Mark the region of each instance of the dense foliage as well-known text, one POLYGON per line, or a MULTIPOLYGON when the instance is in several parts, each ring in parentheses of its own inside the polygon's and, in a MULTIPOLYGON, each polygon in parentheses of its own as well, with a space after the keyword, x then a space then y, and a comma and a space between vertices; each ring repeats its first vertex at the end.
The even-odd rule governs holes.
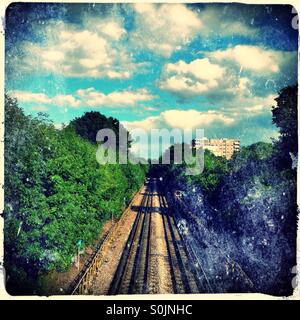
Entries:
POLYGON ((298 121, 297 123, 298 115, 298 111, 297 107, 298 101, 298 86, 290 86, 281 90, 279 95, 277 99, 276 98, 277 105, 272 107, 273 119, 273 123, 278 127, 280 132, 280 136, 278 140, 275 144, 278 159, 280 160, 280 167, 289 168, 292 164, 293 156, 296 156, 298 152, 298 121))
MULTIPOLYGON (((94 144, 96 141, 97 132, 101 129, 111 129, 115 133, 116 137, 116 147, 119 151, 119 135, 126 137, 128 141, 128 146, 130 149, 130 137, 129 133, 118 120, 112 117, 106 117, 100 113, 95 111, 90 112, 86 112, 83 116, 76 118, 70 122, 69 127, 73 127, 77 134, 94 144)), ((127 152, 127 146, 121 145, 121 152, 127 152)))
POLYGON ((280 130, 280 136, 273 144, 260 142, 243 148, 229 162, 206 152, 204 172, 198 176, 186 176, 184 165, 161 166, 160 173, 164 175, 164 185, 169 194, 169 200, 173 205, 178 225, 183 228, 183 237, 196 254, 213 292, 262 292, 277 295, 290 295, 293 291, 292 283, 294 267, 296 263, 297 201, 296 197, 297 153, 297 87, 289 87, 282 90, 276 100, 278 104, 272 109, 273 121, 280 130))
POLYGON ((202 173, 198 175, 186 175, 185 173, 186 165, 184 161, 184 151, 182 147, 182 152, 183 158, 176 162, 173 157, 174 148, 172 145, 164 154, 160 159, 159 164, 154 166, 150 169, 151 174, 160 176, 165 177, 169 179, 183 179, 189 184, 196 183, 201 186, 203 190, 207 192, 211 192, 215 190, 224 175, 229 172, 230 166, 229 161, 222 157, 218 157, 208 150, 205 150, 204 155, 204 168, 202 173), (167 162, 161 162, 168 157, 170 153, 170 164, 161 164, 167 162))
POLYGON ((208 150, 205 150, 204 157, 204 168, 202 174, 189 176, 187 178, 189 183, 196 183, 200 185, 204 191, 209 192, 213 192, 220 182, 222 178, 229 170, 229 163, 225 158, 221 157, 217 157, 212 153, 208 150))
POLYGON ((62 271, 67 269, 71 264, 77 249, 76 244, 80 239, 87 245, 97 238, 104 222, 113 215, 119 216, 123 209, 144 181, 146 167, 138 165, 99 165, 96 160, 96 145, 80 137, 71 126, 59 131, 42 114, 35 118, 25 116, 23 112, 18 106, 15 100, 6 95, 5 100, 5 208, 4 212, 5 224, 5 261, 9 278, 8 287, 18 291, 21 288, 27 291, 25 279, 37 279, 40 274, 52 270, 62 271))

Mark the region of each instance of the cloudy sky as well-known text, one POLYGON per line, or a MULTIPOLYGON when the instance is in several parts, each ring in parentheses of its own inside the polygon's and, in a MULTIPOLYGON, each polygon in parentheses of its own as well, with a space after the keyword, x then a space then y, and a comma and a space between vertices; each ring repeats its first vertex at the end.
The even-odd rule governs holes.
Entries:
POLYGON ((128 128, 203 128, 207 137, 239 138, 244 145, 260 141, 267 141, 276 136, 276 128, 272 125, 271 108, 278 91, 285 86, 297 82, 297 30, 293 28, 295 16, 291 6, 233 5, 137 4, 110 5, 104 4, 19 4, 10 5, 6 15, 6 90, 17 99, 27 114, 46 112, 57 126, 83 114, 87 111, 96 110, 106 115, 118 118, 128 128))

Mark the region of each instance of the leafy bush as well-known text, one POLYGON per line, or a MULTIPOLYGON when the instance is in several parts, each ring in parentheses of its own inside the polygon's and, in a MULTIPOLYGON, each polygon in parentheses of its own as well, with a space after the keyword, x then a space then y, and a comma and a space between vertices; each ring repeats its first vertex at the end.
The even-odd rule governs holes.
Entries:
POLYGON ((217 157, 212 153, 208 150, 205 150, 204 159, 204 168, 203 173, 193 176, 189 177, 190 182, 195 183, 200 185, 205 192, 213 192, 220 182, 223 176, 228 172, 229 168, 229 162, 225 158, 221 157, 217 157))

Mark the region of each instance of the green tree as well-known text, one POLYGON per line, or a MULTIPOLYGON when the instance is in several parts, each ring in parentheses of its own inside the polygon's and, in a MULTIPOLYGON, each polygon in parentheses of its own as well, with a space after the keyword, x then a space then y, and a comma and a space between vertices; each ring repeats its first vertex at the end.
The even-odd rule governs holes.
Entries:
POLYGON ((291 167, 292 160, 290 155, 297 156, 298 152, 298 114, 297 110, 298 92, 298 85, 294 86, 289 86, 283 89, 279 92, 279 96, 275 99, 278 104, 272 108, 273 119, 273 123, 279 128, 280 135, 279 139, 275 144, 276 149, 278 153, 278 157, 281 163, 281 167, 291 167))
POLYGON ((204 169, 202 173, 198 175, 189 177, 190 182, 197 182, 201 186, 204 191, 209 192, 213 192, 216 188, 225 174, 228 173, 229 167, 229 161, 222 157, 218 157, 208 150, 205 150, 204 157, 204 169))
MULTIPOLYGON (((129 142, 128 144, 128 148, 130 148, 130 137, 129 133, 120 122, 116 119, 112 117, 107 117, 96 111, 92 111, 90 112, 86 112, 83 116, 76 118, 70 122, 69 126, 73 126, 77 134, 94 144, 96 141, 97 132, 102 129, 112 129, 116 135, 117 149, 119 151, 119 127, 122 135, 126 136, 129 142)), ((122 147, 121 152, 127 152, 127 146, 122 147)))
POLYGON ((254 164, 259 163, 262 161, 269 159, 273 156, 274 151, 273 147, 271 143, 262 142, 258 142, 249 146, 243 146, 239 152, 235 154, 234 155, 230 163, 230 167, 232 171, 236 171, 240 170, 240 168, 247 165, 251 162, 254 164))

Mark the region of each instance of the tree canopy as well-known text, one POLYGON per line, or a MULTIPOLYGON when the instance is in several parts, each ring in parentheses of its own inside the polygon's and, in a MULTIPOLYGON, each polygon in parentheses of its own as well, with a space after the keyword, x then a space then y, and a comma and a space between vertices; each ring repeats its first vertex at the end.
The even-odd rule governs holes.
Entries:
POLYGON ((121 135, 123 135, 129 140, 128 146, 121 146, 121 152, 128 152, 127 148, 130 148, 130 137, 129 133, 120 122, 116 119, 112 117, 107 117, 103 115, 100 112, 92 111, 90 112, 86 112, 83 116, 76 118, 70 122, 69 126, 74 127, 77 134, 83 138, 88 140, 91 143, 96 143, 97 132, 102 129, 109 129, 113 130, 116 136, 116 145, 118 151, 119 149, 119 143, 120 139, 119 134, 121 129, 121 135))
POLYGON ((278 141, 275 145, 277 149, 279 158, 281 162, 281 166, 286 167, 292 166, 291 165, 292 160, 290 152, 295 156, 298 154, 298 113, 297 109, 298 103, 298 86, 288 86, 280 91, 279 95, 276 99, 277 105, 272 108, 273 119, 273 123, 279 128, 280 136, 278 141))

